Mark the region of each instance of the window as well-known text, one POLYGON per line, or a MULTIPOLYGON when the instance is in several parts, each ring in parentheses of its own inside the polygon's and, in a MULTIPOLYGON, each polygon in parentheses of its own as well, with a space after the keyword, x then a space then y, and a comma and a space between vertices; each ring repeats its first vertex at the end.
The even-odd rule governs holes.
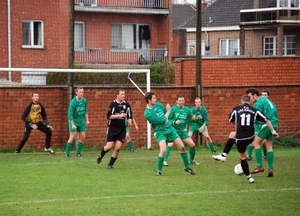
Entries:
POLYGON ((279 6, 280 7, 299 7, 300 4, 299 3, 300 0, 278 0, 279 6))
POLYGON ((124 24, 112 24, 111 27, 111 48, 113 49, 126 50, 130 50, 141 49, 146 45, 143 45, 143 41, 148 41, 150 38, 150 29, 149 25, 124 24))
MULTIPOLYGON (((275 36, 267 36, 265 37, 264 38, 264 47, 263 54, 267 56, 273 56, 277 55, 277 37, 275 36)), ((296 53, 296 36, 292 35, 287 35, 289 36, 283 36, 283 55, 295 55, 296 53)))
POLYGON ((74 25, 74 51, 85 51, 85 23, 83 22, 75 22, 74 25))
MULTIPOLYGON (((186 54, 189 55, 196 55, 196 40, 187 40, 187 47, 186 54)), ((201 55, 205 55, 205 42, 203 39, 201 42, 201 55)))
POLYGON ((219 55, 224 56, 234 56, 239 55, 239 40, 237 39, 221 39, 220 42, 220 48, 219 55))
POLYGON ((276 48, 276 37, 272 36, 272 37, 267 36, 269 37, 264 37, 264 50, 263 52, 265 56, 270 56, 277 55, 276 48))
POLYGON ((22 23, 22 47, 27 48, 43 48, 44 45, 43 40, 43 22, 41 21, 23 20, 22 23))

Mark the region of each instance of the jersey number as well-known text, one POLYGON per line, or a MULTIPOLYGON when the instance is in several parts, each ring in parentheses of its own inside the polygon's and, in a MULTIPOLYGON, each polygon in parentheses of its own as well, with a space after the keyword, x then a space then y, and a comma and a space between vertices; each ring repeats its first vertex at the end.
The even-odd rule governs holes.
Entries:
POLYGON ((250 121, 251 115, 249 114, 245 115, 247 114, 242 114, 241 116, 240 114, 241 122, 241 126, 246 126, 244 125, 249 126, 250 126, 250 121))

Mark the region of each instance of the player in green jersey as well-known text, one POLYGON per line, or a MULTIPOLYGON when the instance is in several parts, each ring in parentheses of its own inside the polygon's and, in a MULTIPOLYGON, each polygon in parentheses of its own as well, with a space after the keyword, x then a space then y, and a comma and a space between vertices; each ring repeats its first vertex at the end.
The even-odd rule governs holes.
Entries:
MULTIPOLYGON (((247 160, 252 160, 252 151, 254 147, 252 144, 250 145, 248 145, 247 150, 247 160)), ((264 160, 267 160, 267 151, 265 145, 265 144, 267 140, 265 140, 267 139, 263 140, 262 144, 263 156, 264 160)), ((270 91, 264 90, 263 90, 261 94, 261 96, 268 98, 269 98, 270 93, 268 92, 270 91)))
POLYGON ((189 131, 189 136, 192 137, 194 133, 198 133, 203 135, 205 139, 205 140, 209 147, 212 153, 216 154, 216 150, 213 142, 212 141, 211 137, 209 136, 207 126, 209 122, 208 112, 206 108, 207 107, 202 106, 202 103, 200 98, 198 97, 196 98, 195 99, 195 106, 191 108, 192 114, 196 117, 197 121, 192 121, 190 122, 189 131))
POLYGON ((86 136, 86 125, 90 124, 88 116, 87 100, 83 97, 84 91, 85 90, 81 87, 77 87, 76 90, 76 97, 73 98, 70 102, 68 110, 68 122, 69 134, 69 138, 66 144, 65 157, 69 157, 72 146, 72 144, 75 140, 76 134, 79 133, 79 140, 76 153, 77 158, 82 156, 82 150, 84 145, 84 141, 86 136))
MULTIPOLYGON (((126 135, 125 139, 129 149, 129 151, 133 153, 134 151, 134 149, 132 141, 130 134, 130 130, 127 119, 126 120, 126 135)), ((139 128, 133 116, 132 117, 132 122, 134 126, 136 131, 139 131, 139 128)))
MULTIPOLYGON (((189 107, 185 106, 184 107, 185 99, 184 101, 184 96, 178 94, 176 102, 178 104, 173 106, 172 105, 171 110, 169 116, 169 120, 179 136, 184 143, 189 146, 190 158, 190 164, 194 164, 199 165, 199 163, 198 162, 194 160, 195 156, 195 144, 194 142, 187 132, 187 124, 195 119, 195 117, 192 113, 189 107)), ((167 146, 166 149, 166 153, 164 157, 164 161, 163 165, 168 167, 168 163, 167 161, 174 143, 170 142, 167 146)))
POLYGON ((159 145, 160 150, 157 161, 157 165, 156 176, 162 176, 162 170, 165 152, 166 152, 166 146, 167 142, 172 142, 176 145, 180 152, 180 157, 181 155, 184 165, 184 170, 195 176, 195 172, 191 169, 185 147, 180 138, 173 127, 172 127, 171 123, 168 119, 170 112, 170 106, 168 103, 165 108, 161 103, 157 102, 156 96, 154 92, 147 92, 145 95, 145 99, 147 106, 144 112, 144 116, 148 121, 151 125, 154 131, 154 135, 159 145))
MULTIPOLYGON (((252 173, 253 174, 261 172, 264 172, 262 156, 262 151, 260 146, 265 138, 267 140, 265 144, 267 151, 268 173, 268 177, 273 177, 274 161, 274 154, 272 144, 273 146, 274 137, 271 130, 264 124, 262 125, 258 124, 260 125, 255 125, 255 131, 256 135, 253 144, 255 149, 255 153, 257 166, 252 173)), ((250 96, 252 104, 254 102, 254 107, 261 111, 269 119, 273 126, 277 132, 278 126, 278 122, 279 120, 276 107, 272 101, 265 97, 259 96, 259 92, 256 88, 251 88, 245 91, 250 96)))

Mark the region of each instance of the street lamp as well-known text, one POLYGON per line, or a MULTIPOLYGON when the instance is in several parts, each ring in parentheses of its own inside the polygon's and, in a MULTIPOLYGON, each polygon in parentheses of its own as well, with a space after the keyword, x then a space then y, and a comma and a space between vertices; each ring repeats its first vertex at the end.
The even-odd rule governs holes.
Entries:
MULTIPOLYGON (((209 45, 209 39, 207 29, 205 30, 206 38, 206 46, 205 47, 206 55, 209 55, 210 46, 209 45)), ((213 21, 211 17, 209 17, 209 20, 205 27, 206 27, 213 21)))

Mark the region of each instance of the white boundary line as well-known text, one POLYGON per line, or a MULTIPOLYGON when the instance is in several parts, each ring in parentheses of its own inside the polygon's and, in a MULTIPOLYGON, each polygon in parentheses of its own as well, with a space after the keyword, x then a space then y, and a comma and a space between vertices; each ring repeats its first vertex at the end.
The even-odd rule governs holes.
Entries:
POLYGON ((234 193, 238 193, 269 192, 273 192, 294 191, 299 191, 300 189, 300 188, 283 188, 281 189, 267 189, 245 190, 241 190, 219 191, 206 191, 184 192, 168 193, 162 194, 141 194, 137 195, 131 194, 133 195, 114 196, 92 197, 81 198, 61 199, 42 200, 30 201, 10 202, 6 202, 0 203, 0 206, 9 205, 34 204, 39 203, 53 203, 57 202, 61 203, 63 202, 84 201, 96 200, 109 199, 118 199, 131 198, 150 197, 154 197, 175 196, 187 195, 202 194, 213 194, 234 193))

